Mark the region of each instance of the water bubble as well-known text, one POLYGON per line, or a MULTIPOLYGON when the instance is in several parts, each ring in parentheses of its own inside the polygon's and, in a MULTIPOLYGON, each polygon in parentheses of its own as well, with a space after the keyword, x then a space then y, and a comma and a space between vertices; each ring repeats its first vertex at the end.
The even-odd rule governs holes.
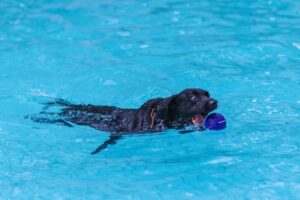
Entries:
POLYGON ((116 34, 120 35, 118 36, 127 37, 131 35, 131 33, 129 32, 124 31, 120 31, 116 34))
POLYGON ((172 20, 174 22, 178 22, 180 20, 176 17, 173 17, 172 20))
POLYGON ((267 71, 264 73, 267 75, 271 75, 271 73, 267 71))
POLYGON ((117 85, 117 83, 115 81, 111 80, 105 80, 103 84, 107 86, 117 85))
POLYGON ((284 144, 282 145, 281 145, 278 147, 276 151, 280 153, 287 153, 295 151, 299 150, 298 149, 298 147, 296 145, 284 144))
POLYGON ((154 174, 152 171, 146 170, 144 171, 144 175, 149 175, 154 174))
POLYGON ((271 21, 275 21, 275 17, 269 17, 270 22, 271 21))
POLYGON ((146 44, 142 44, 144 45, 140 45, 139 48, 144 49, 144 48, 148 48, 150 46, 146 44))
POLYGON ((193 197, 194 195, 194 193, 189 192, 185 192, 185 196, 189 197, 193 197))
POLYGON ((121 45, 121 48, 125 50, 132 48, 132 44, 123 44, 125 45, 121 45))
POLYGON ((300 43, 292 43, 293 46, 300 50, 300 43))
POLYGON ((184 30, 180 30, 179 33, 181 35, 185 35, 185 31, 184 30))
POLYGON ((84 141, 81 139, 76 139, 75 141, 76 143, 80 143, 84 141))
POLYGON ((224 163, 231 164, 234 160, 234 158, 225 156, 220 156, 222 157, 217 157, 217 158, 207 162, 206 164, 215 164, 224 163))

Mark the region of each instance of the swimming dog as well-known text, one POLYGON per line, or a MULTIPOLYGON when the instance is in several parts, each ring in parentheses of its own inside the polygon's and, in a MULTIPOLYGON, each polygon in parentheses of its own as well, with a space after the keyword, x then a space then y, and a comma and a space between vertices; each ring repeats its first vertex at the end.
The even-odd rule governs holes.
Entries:
POLYGON ((209 92, 201 89, 186 89, 178 94, 165 98, 158 98, 152 99, 144 103, 143 105, 136 109, 121 108, 113 106, 102 106, 86 104, 73 104, 62 99, 58 99, 45 103, 46 107, 40 114, 31 116, 31 119, 36 122, 49 123, 56 123, 72 127, 75 124, 89 126, 98 130, 111 132, 110 138, 101 145, 92 153, 94 154, 106 148, 108 145, 113 144, 125 134, 129 134, 159 132, 168 129, 183 129, 188 126, 192 125, 201 129, 204 119, 208 113, 216 109, 217 107, 217 100, 211 98, 209 92), (59 106, 60 108, 59 112, 52 113, 45 111, 52 106, 59 106))

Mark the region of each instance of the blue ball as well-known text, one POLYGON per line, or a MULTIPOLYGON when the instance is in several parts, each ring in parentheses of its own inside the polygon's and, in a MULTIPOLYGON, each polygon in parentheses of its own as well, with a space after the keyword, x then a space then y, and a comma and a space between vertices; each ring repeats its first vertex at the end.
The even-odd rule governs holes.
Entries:
POLYGON ((224 116, 218 113, 213 113, 209 115, 208 115, 205 120, 205 127, 210 130, 221 130, 226 128, 226 120, 224 116))

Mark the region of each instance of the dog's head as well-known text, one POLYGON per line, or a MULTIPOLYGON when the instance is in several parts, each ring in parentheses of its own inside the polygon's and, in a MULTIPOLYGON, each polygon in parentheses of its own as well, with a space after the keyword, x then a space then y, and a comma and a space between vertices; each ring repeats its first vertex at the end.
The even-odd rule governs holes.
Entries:
POLYGON ((178 121, 191 122, 196 126, 202 125, 204 120, 208 113, 216 109, 217 107, 217 100, 213 99, 207 91, 200 89, 187 89, 178 94, 162 100, 162 101, 158 106, 158 110, 160 117, 170 123, 178 121))

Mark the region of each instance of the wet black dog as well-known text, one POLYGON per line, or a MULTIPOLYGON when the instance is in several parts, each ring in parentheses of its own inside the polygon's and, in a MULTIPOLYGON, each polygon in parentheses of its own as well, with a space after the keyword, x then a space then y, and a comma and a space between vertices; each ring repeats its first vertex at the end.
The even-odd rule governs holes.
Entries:
POLYGON ((186 89, 180 93, 166 98, 158 98, 147 101, 139 109, 126 109, 110 106, 80 105, 76 105, 60 99, 52 102, 46 103, 46 108, 53 106, 61 106, 60 112, 54 113, 47 112, 46 109, 39 114, 31 116, 31 119, 36 122, 51 123, 56 123, 68 126, 72 126, 72 124, 85 125, 92 127, 99 130, 111 132, 113 133, 108 140, 96 149, 93 153, 96 153, 104 149, 110 144, 114 144, 124 134, 130 134, 148 132, 156 132, 171 128, 179 129, 183 129, 188 126, 193 125, 198 128, 202 126, 205 116, 210 112, 217 108, 217 101, 211 98, 207 91, 199 89, 186 89))

